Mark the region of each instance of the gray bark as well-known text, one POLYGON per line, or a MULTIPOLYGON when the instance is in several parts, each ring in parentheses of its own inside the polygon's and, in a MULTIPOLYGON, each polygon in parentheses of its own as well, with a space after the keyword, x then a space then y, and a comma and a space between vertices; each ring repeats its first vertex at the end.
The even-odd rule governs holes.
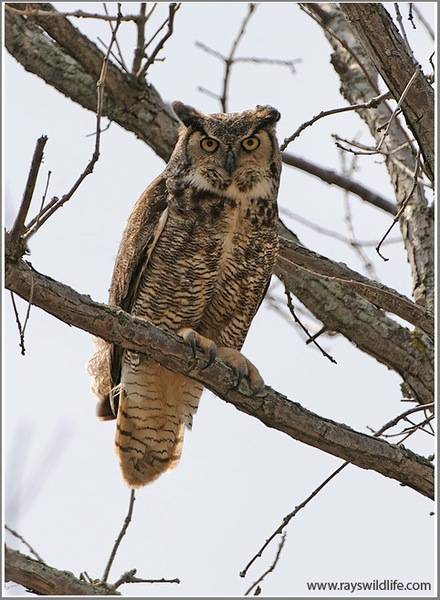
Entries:
POLYGON ((146 321, 134 317, 119 309, 94 302, 89 296, 81 295, 69 287, 45 276, 32 269, 23 260, 6 257, 5 282, 7 288, 28 300, 32 290, 32 303, 63 321, 122 347, 148 354, 169 370, 183 373, 200 382, 218 396, 238 409, 258 419, 266 425, 284 433, 295 439, 346 460, 362 468, 374 470, 381 474, 394 479, 429 497, 433 495, 433 466, 429 461, 403 448, 353 430, 346 426, 315 414, 268 387, 255 397, 244 380, 236 388, 236 377, 233 371, 217 359, 209 369, 200 369, 205 361, 194 363, 192 351, 182 340, 165 332, 146 321))
MULTIPOLYGON (((281 259, 276 266, 275 273, 301 302, 331 331, 337 331, 343 335, 361 350, 399 374, 403 378, 402 392, 405 397, 413 398, 422 403, 429 403, 433 401, 434 390, 433 351, 431 345, 426 345, 417 330, 412 332, 398 324, 369 302, 358 296, 355 292, 335 281, 327 281, 310 271, 306 272, 300 267, 291 265, 287 269, 281 259)), ((279 230, 282 237, 297 242, 296 236, 280 223, 279 230)))
POLYGON ((14 582, 21 585, 35 594, 40 595, 68 595, 72 596, 83 595, 87 596, 100 595, 120 595, 119 592, 103 584, 99 585, 93 585, 85 581, 81 581, 72 573, 68 571, 61 571, 29 557, 15 550, 10 549, 6 545, 5 550, 5 580, 14 582))
POLYGON ((422 151, 431 180, 434 178, 435 164, 434 91, 424 75, 420 67, 408 52, 403 39, 384 6, 380 3, 340 3, 342 13, 348 18, 352 27, 366 51, 397 102, 416 69, 420 69, 402 103, 402 109, 407 123, 422 151))
MULTIPOLYGON (((40 16, 27 19, 17 14, 5 10, 5 40, 8 51, 22 64, 25 69, 37 75, 71 99, 89 110, 96 111, 97 100, 96 89, 104 57, 99 48, 85 36, 64 17, 46 17, 40 16), (43 34, 41 27, 51 36, 56 43, 43 34)), ((106 79, 103 114, 145 142, 164 160, 168 160, 177 138, 178 120, 167 107, 154 87, 146 82, 142 82, 121 71, 109 61, 106 79)), ((50 4, 39 4, 40 8, 54 9, 50 4)), ((23 8, 23 4, 10 6, 23 8)))
MULTIPOLYGON (((310 4, 308 8, 322 24, 324 32, 334 51, 331 57, 331 61, 341 81, 341 93, 350 104, 364 103, 377 94, 377 87, 373 87, 372 82, 377 83, 377 70, 359 40, 359 33, 354 33, 349 23, 337 5, 329 3, 310 4), (353 57, 329 32, 336 34, 349 48, 362 64, 369 77, 370 81, 353 57)), ((434 239, 433 212, 428 205, 421 184, 407 203, 399 221, 412 274, 414 299, 417 303, 426 307, 432 313, 434 309, 434 239)), ((413 185, 413 179, 410 173, 414 172, 416 163, 415 157, 410 147, 406 146, 393 155, 408 169, 407 173, 388 156, 385 161, 387 169, 395 191, 398 209, 406 201, 413 185)), ((384 133, 377 129, 390 119, 392 112, 386 103, 382 103, 375 109, 364 109, 357 111, 368 127, 377 144, 384 133)), ((394 119, 384 144, 384 150, 390 151, 399 147, 409 140, 398 119, 394 119)), ((348 7, 376 7, 372 4, 349 3, 340 5, 348 11, 348 7)), ((414 68, 408 78, 413 74, 414 68)))

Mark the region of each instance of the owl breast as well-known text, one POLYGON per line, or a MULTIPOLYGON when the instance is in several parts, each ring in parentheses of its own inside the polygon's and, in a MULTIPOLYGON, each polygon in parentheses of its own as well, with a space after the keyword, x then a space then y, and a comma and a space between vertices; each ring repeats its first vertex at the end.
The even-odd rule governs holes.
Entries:
POLYGON ((140 283, 138 296, 133 307, 133 312, 173 332, 185 327, 191 327, 220 345, 240 349, 243 343, 252 319, 263 297, 273 269, 278 247, 276 224, 277 211, 275 201, 267 198, 232 199, 220 194, 192 189, 184 191, 176 201, 170 204, 167 221, 152 253, 147 267, 140 283))

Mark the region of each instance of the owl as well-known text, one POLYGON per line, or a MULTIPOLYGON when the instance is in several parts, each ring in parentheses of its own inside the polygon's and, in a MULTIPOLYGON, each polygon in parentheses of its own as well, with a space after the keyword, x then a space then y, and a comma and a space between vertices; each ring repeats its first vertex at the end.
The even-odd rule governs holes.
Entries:
MULTIPOLYGON (((216 356, 235 370, 238 382, 245 376, 256 393, 265 386, 256 367, 240 353, 251 322, 267 290, 278 251, 277 216, 277 197, 281 167, 281 158, 275 133, 275 125, 281 114, 269 105, 238 113, 204 114, 180 102, 174 102, 173 108, 182 124, 176 145, 167 166, 139 198, 128 220, 117 255, 109 295, 109 303, 182 337, 188 344, 202 352, 208 368, 216 356)), ((185 428, 190 428, 203 390, 201 384, 181 374, 168 370, 146 354, 130 351, 100 340, 97 352, 91 360, 89 370, 93 378, 93 390, 98 397, 97 416, 103 420, 117 418, 115 444, 123 478, 130 487, 144 486, 178 463, 181 454, 185 428)))

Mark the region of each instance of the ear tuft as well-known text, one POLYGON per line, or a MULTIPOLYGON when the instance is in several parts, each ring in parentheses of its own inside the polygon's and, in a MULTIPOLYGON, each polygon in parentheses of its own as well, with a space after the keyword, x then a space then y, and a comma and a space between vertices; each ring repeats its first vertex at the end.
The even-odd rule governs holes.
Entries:
POLYGON ((204 115, 191 106, 185 104, 179 101, 172 102, 172 107, 177 116, 182 123, 187 127, 193 126, 199 124, 202 119, 203 121, 204 115))
POLYGON ((257 105, 255 110, 257 118, 261 119, 262 123, 266 125, 271 125, 275 124, 279 120, 281 116, 279 111, 273 107, 269 105, 257 105))

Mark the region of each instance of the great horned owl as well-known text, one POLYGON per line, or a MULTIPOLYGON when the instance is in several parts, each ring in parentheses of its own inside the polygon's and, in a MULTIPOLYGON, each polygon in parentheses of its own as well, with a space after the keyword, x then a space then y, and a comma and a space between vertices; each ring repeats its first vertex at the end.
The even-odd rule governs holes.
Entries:
MULTIPOLYGON (((116 260, 108 302, 181 336, 189 343, 205 352, 208 364, 217 356, 236 370, 238 378, 247 376, 253 389, 259 390, 264 384, 258 371, 240 352, 251 322, 267 290, 278 249, 277 220, 277 196, 281 166, 281 158, 275 134, 275 124, 281 115, 271 106, 261 106, 239 113, 204 114, 177 101, 172 107, 183 124, 174 150, 165 171, 152 182, 136 203, 126 226, 116 260)), ((112 419, 117 412, 116 449, 125 481, 132 487, 145 485, 176 464, 180 458, 185 426, 190 427, 203 389, 202 385, 180 374, 169 371, 147 356, 100 341, 98 349, 90 364, 90 372, 94 378, 93 389, 99 399, 97 414, 102 419, 112 419)))

